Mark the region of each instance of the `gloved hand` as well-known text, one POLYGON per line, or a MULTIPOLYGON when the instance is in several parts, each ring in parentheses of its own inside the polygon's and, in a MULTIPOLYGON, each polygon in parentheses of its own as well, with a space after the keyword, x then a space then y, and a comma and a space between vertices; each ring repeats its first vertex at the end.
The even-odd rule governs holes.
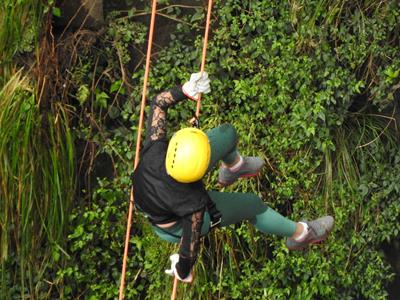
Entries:
POLYGON ((175 253, 177 254, 173 254, 170 256, 171 264, 171 268, 166 270, 165 271, 166 274, 177 277, 180 281, 188 283, 190 283, 193 281, 193 277, 191 272, 186 278, 182 279, 178 274, 176 269, 176 265, 179 261, 179 254, 175 253))
POLYGON ((210 86, 210 80, 208 77, 208 73, 206 72, 199 72, 191 75, 190 80, 183 85, 182 88, 183 93, 188 97, 193 100, 198 100, 199 96, 198 97, 199 93, 208 93, 211 91, 210 86))

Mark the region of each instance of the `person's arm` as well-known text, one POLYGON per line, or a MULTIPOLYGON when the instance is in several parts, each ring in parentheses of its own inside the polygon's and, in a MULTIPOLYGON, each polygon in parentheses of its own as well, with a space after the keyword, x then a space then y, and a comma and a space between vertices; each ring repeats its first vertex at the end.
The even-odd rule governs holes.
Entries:
POLYGON ((186 98, 197 100, 198 94, 201 93, 206 93, 210 92, 210 81, 206 72, 202 73, 196 73, 192 74, 189 81, 182 86, 178 86, 168 91, 161 93, 154 98, 151 103, 147 127, 146 142, 162 139, 166 137, 167 127, 167 109, 186 98))
POLYGON ((205 209, 195 212, 191 215, 185 216, 182 220, 182 226, 183 230, 181 243, 179 251, 179 260, 176 266, 177 273, 181 279, 185 279, 191 276, 191 272, 192 268, 196 261, 198 254, 200 242, 201 233, 201 229, 203 222, 204 213, 205 209))
POLYGON ((186 98, 185 94, 183 92, 181 87, 178 86, 168 91, 159 94, 152 100, 150 108, 150 115, 148 119, 146 141, 153 141, 161 139, 166 137, 167 127, 167 111, 170 106, 172 106, 186 98))

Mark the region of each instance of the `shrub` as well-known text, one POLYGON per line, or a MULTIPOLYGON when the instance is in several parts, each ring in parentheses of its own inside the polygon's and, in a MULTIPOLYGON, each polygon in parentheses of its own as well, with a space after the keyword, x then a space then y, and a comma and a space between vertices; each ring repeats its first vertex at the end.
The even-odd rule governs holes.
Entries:
MULTIPOLYGON (((262 155, 268 163, 265 171, 258 180, 241 181, 228 189, 235 191, 250 191, 260 194, 270 206, 294 219, 311 218, 329 213, 336 218, 335 229, 328 241, 306 253, 288 253, 282 238, 261 235, 245 224, 215 231, 205 239, 202 253, 196 268, 196 282, 192 285, 181 285, 178 292, 184 299, 386 299, 387 286, 393 278, 393 272, 381 249, 382 242, 396 239, 399 229, 398 180, 399 166, 398 143, 385 117, 378 111, 387 109, 396 97, 399 71, 398 20, 400 9, 396 1, 365 1, 361 4, 343 1, 250 1, 229 0, 215 3, 206 68, 212 79, 212 93, 203 98, 201 124, 205 130, 226 121, 234 124, 240 136, 241 153, 262 155)), ((106 33, 99 41, 103 47, 91 48, 91 53, 78 60, 73 75, 84 66, 89 66, 73 82, 72 93, 78 101, 82 117, 76 129, 78 137, 93 146, 92 159, 102 153, 110 158, 115 176, 98 180, 80 197, 84 201, 73 213, 67 253, 71 257, 64 268, 58 272, 63 297, 116 298, 124 235, 124 223, 134 141, 132 134, 136 129, 143 69, 129 68, 130 77, 120 68, 140 59, 139 49, 145 46, 145 27, 137 22, 139 15, 148 13, 147 2, 139 1, 146 8, 111 15, 106 33), (134 35, 130 34, 133 27, 138 31, 134 35)), ((168 44, 158 50, 153 60, 150 82, 150 95, 181 82, 199 68, 203 29, 199 17, 203 11, 200 7, 189 8, 171 5, 172 1, 162 1, 161 6, 174 21, 168 44)), ((164 299, 171 293, 171 280, 165 277, 163 271, 175 246, 166 246, 155 237, 146 223, 136 214, 131 244, 126 293, 131 298, 164 299)), ((171 133, 190 118, 194 103, 186 102, 169 111, 171 133)), ((216 188, 215 172, 207 178, 207 187, 216 188)))

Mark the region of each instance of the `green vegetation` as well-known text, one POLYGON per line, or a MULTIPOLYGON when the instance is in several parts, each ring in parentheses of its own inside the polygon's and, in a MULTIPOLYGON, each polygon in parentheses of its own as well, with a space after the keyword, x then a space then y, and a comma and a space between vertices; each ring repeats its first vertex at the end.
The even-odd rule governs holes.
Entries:
MULTIPOLYGON (((0 133, 1 205, 1 245, 2 279, 13 281, 4 272, 4 268, 13 268, 20 284, 21 292, 26 294, 26 290, 42 289, 36 285, 35 276, 39 276, 52 264, 56 264, 63 251, 62 247, 65 234, 67 214, 72 199, 74 183, 73 145, 66 112, 62 106, 56 106, 53 114, 41 113, 35 100, 35 94, 30 85, 28 79, 19 72, 11 78, 0 93, 0 105, 2 109, 0 115, 0 133)), ((2 294, 10 296, 16 291, 2 288, 2 294)))
MULTIPOLYGON (((400 208, 400 155, 397 129, 400 69, 400 7, 397 1, 375 1, 310 0, 272 1, 229 0, 215 2, 206 68, 212 79, 212 93, 203 98, 201 123, 204 130, 225 122, 233 123, 239 132, 241 153, 262 155, 268 163, 262 175, 256 180, 242 180, 226 190, 233 191, 250 191, 260 194, 267 203, 292 219, 309 218, 329 213, 336 217, 335 229, 328 241, 304 253, 288 253, 282 238, 261 235, 247 223, 213 231, 204 241, 193 285, 179 285, 178 296, 185 299, 387 299, 389 288, 399 270, 390 263, 383 250, 386 244, 398 248, 400 208)), ((138 119, 147 33, 148 1, 127 1, 117 10, 109 2, 104 29, 97 32, 83 30, 63 34, 56 51, 43 41, 51 38, 48 18, 42 16, 43 7, 37 10, 38 1, 8 1, 0 22, 0 40, 10 46, 2 54, 0 101, 0 159, 1 291, 5 298, 60 299, 112 299, 117 297, 121 270, 126 217, 138 119), (16 71, 29 49, 36 49, 31 70, 16 71), (55 65, 43 64, 38 53, 57 58, 55 65), (61 76, 41 87, 46 74, 61 76), (40 21, 24 30, 27 17, 40 21), (9 17, 18 13, 23 16, 12 22, 9 17), (39 40, 39 29, 45 40, 39 40)), ((205 9, 200 1, 184 6, 169 0, 160 2, 156 38, 150 78, 150 96, 187 79, 191 72, 199 70, 205 9)), ((169 256, 177 247, 160 241, 140 214, 134 214, 126 284, 126 299, 167 299, 171 294, 172 280, 164 274, 169 256)), ((170 112, 170 132, 188 123, 195 105, 188 101, 170 112)), ((217 190, 215 172, 207 178, 207 187, 217 190)))
POLYGON ((10 0, 4 0, 0 5, 0 57, 0 75, 1 83, 5 84, 6 80, 13 74, 12 67, 15 63, 14 59, 16 54, 26 52, 32 51, 38 37, 38 33, 42 20, 43 6, 41 0, 24 0, 20 1, 10 0))
POLYGON ((2 24, 0 32, 1 46, 1 62, 0 81, 2 85, 0 91, 0 227, 1 299, 9 299, 46 298, 52 287, 45 283, 47 270, 55 268, 60 260, 61 254, 67 255, 64 248, 67 221, 74 193, 75 178, 74 173, 74 144, 71 132, 68 107, 55 98, 50 99, 46 95, 50 85, 41 68, 41 56, 47 49, 38 47, 38 33, 42 19, 43 11, 47 8, 39 1, 4 1, 2 5, 0 24, 2 24), (39 59, 31 58, 32 64, 16 71, 17 66, 16 62, 25 56, 27 51, 32 51, 36 46, 39 59))

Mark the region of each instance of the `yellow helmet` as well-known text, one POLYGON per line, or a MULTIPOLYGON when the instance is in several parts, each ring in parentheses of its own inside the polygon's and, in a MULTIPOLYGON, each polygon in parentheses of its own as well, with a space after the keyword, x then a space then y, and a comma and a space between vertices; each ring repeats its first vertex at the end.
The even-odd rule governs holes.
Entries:
POLYGON ((186 183, 194 182, 200 180, 206 172, 209 165, 211 149, 208 138, 204 132, 196 128, 185 128, 176 132, 171 139, 168 146, 166 157, 166 170, 169 175, 179 182, 186 183))

